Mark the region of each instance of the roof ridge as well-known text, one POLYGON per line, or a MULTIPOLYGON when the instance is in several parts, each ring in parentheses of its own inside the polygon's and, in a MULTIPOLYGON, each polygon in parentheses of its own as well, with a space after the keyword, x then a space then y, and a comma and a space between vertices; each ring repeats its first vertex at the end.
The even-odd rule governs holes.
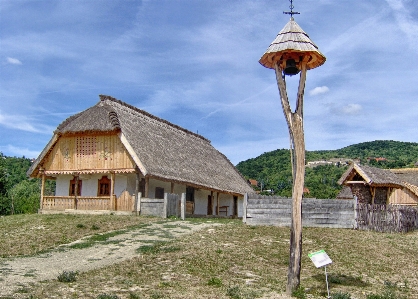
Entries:
POLYGON ((201 139, 209 143, 211 143, 212 142, 201 135, 198 134, 181 127, 161 118, 160 118, 134 106, 110 96, 101 94, 99 97, 101 102, 107 101, 111 101, 121 105, 135 111, 144 115, 159 122, 163 123, 174 128, 182 131, 188 134, 192 135, 201 139))

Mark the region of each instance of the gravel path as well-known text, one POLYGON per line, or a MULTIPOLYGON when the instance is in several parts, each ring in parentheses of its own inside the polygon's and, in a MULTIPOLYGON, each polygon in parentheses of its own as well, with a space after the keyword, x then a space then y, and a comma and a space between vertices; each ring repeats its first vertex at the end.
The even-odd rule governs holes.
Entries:
POLYGON ((221 225, 218 223, 200 223, 198 224, 186 221, 179 222, 153 223, 148 226, 117 235, 104 242, 97 242, 93 246, 81 249, 72 249, 68 247, 73 244, 85 241, 87 238, 69 244, 63 245, 53 251, 31 257, 23 257, 8 259, 4 258, 0 259, 0 296, 11 295, 19 289, 26 287, 30 288, 30 285, 37 282, 47 280, 56 279, 58 275, 64 271, 76 271, 83 272, 99 268, 133 258, 139 254, 136 250, 143 245, 149 244, 153 241, 167 241, 190 233, 217 225, 221 225))

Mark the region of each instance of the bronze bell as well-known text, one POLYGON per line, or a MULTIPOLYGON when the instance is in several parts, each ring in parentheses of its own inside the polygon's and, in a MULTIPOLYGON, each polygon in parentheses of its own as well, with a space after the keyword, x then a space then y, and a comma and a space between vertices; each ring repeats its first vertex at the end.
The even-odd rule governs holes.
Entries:
POLYGON ((289 75, 290 76, 298 74, 300 71, 297 67, 294 59, 287 59, 286 62, 286 66, 283 72, 284 72, 285 75, 289 75))

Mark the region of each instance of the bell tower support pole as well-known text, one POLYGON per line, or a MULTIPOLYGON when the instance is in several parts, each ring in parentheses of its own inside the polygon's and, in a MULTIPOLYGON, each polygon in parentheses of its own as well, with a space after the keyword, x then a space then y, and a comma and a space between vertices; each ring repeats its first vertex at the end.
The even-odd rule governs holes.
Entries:
POLYGON ((302 249, 302 201, 304 184, 305 168, 305 148, 303 124, 303 100, 306 77, 306 61, 302 61, 298 92, 295 112, 291 111, 286 89, 286 85, 284 81, 281 68, 278 63, 275 66, 276 78, 280 94, 283 111, 287 122, 291 141, 292 169, 293 178, 292 199, 292 216, 291 225, 290 248, 290 252, 288 274, 288 279, 286 291, 290 296, 292 291, 298 288, 300 284, 301 261, 302 249))

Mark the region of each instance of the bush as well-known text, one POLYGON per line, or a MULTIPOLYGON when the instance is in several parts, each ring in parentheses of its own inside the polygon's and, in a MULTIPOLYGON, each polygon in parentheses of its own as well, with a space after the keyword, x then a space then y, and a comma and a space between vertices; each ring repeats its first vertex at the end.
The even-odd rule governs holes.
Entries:
POLYGON ((105 294, 101 294, 96 297, 96 299, 118 299, 120 298, 116 295, 112 294, 108 294, 104 293, 105 294))
POLYGON ((306 294, 305 289, 301 286, 300 285, 297 289, 292 291, 292 297, 295 297, 299 299, 306 299, 306 294))
POLYGON ((14 187, 9 190, 8 194, 12 204, 12 213, 17 214, 35 213, 39 210, 40 196, 40 191, 39 182, 36 180, 24 180, 15 185, 14 187))
POLYGON ((351 299, 351 295, 347 293, 338 292, 333 294, 332 293, 331 298, 334 299, 351 299))
POLYGON ((395 291, 390 290, 386 290, 384 293, 380 294, 370 294, 366 296, 366 299, 399 299, 394 292, 395 291))
POLYGON ((221 287, 220 286, 222 285, 222 281, 221 279, 216 277, 211 277, 213 278, 210 278, 207 284, 211 286, 221 287))
POLYGON ((69 283, 70 282, 74 282, 76 281, 76 277, 78 274, 78 272, 70 271, 63 271, 62 273, 58 275, 57 279, 59 280, 57 281, 69 283))

